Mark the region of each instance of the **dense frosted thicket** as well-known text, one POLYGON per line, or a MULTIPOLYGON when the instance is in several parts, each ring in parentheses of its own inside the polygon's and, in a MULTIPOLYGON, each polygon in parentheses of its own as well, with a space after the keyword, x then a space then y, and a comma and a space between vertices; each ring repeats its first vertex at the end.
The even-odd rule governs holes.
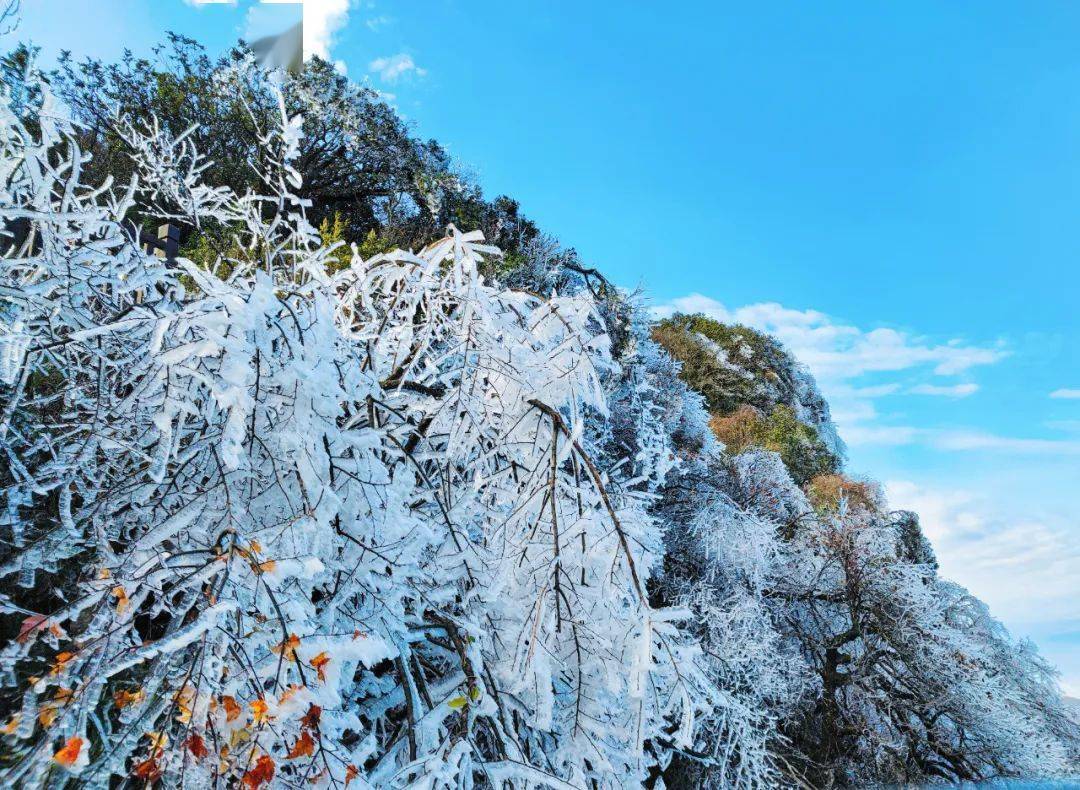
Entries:
MULTIPOLYGON (((1076 725, 1064 715, 1050 671, 1028 647, 1017 648, 979 602, 939 578, 916 522, 891 516, 881 503, 816 510, 777 454, 757 447, 730 453, 710 432, 703 400, 678 379, 679 367, 653 339, 642 310, 569 278, 557 292, 549 268, 529 261, 504 283, 480 276, 481 263, 500 255, 476 233, 455 229, 422 249, 372 255, 325 242, 308 222, 294 163, 303 143, 304 120, 285 111, 289 82, 263 85, 280 99, 277 123, 259 130, 250 163, 265 187, 256 195, 202 182, 206 165, 187 135, 172 136, 151 118, 116 120, 134 166, 130 184, 86 184, 76 131, 30 69, 0 95, 0 214, 6 225, 0 272, 0 487, 3 498, 0 610, 13 629, 0 651, 5 719, 0 781, 15 786, 161 781, 163 786, 482 787, 768 786, 833 781, 1065 771, 1076 760, 1076 725), (207 264, 148 256, 123 226, 129 218, 226 228, 233 241, 207 264)), ((217 75, 239 95, 264 76, 242 63, 217 75)), ((806 373, 790 371, 802 401, 824 404, 806 373)))

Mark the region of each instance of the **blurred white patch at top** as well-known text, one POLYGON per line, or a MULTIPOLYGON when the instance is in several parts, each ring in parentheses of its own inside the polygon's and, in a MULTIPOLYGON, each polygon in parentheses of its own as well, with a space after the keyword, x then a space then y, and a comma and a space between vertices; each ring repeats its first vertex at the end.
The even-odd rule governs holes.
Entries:
MULTIPOLYGON (((346 26, 351 8, 358 4, 357 0, 302 0, 302 22, 303 60, 316 56, 331 62, 331 51, 337 34, 346 26)), ((287 0, 262 0, 262 5, 298 5, 287 0)), ((345 72, 344 61, 338 60, 333 62, 338 71, 345 72)))
POLYGON ((251 48, 260 64, 269 69, 284 69, 294 73, 300 71, 306 53, 304 43, 304 5, 299 2, 282 2, 278 0, 263 0, 263 2, 251 6, 248 11, 244 39, 251 48))

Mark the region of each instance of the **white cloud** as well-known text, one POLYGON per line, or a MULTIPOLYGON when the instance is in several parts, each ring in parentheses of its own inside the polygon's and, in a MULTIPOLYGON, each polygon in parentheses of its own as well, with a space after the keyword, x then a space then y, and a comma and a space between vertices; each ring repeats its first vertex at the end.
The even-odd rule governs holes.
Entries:
POLYGON ((912 444, 918 437, 919 432, 916 428, 905 426, 875 426, 856 423, 848 423, 842 433, 842 437, 847 444, 853 446, 865 446, 869 445, 882 446, 896 446, 912 444))
POLYGON ((973 394, 979 390, 979 385, 972 383, 965 383, 950 386, 946 386, 930 384, 921 384, 913 387, 908 390, 909 393, 914 394, 955 398, 961 398, 969 396, 973 394))
POLYGON ((368 68, 370 72, 378 74, 383 81, 393 83, 402 77, 411 73, 421 77, 427 73, 425 69, 418 67, 410 55, 402 53, 390 56, 377 58, 370 63, 368 68))
POLYGON ((236 4, 237 0, 184 0, 187 5, 198 6, 215 4, 232 5, 236 4))
POLYGON ((1080 455, 1080 441, 1069 439, 1060 440, 1054 439, 1035 439, 1003 436, 979 431, 967 430, 956 430, 952 431, 924 431, 934 446, 943 450, 966 451, 978 450, 999 451, 1022 454, 1080 455))
POLYGON ((899 391, 901 385, 894 383, 862 387, 852 390, 852 394, 863 397, 874 398, 894 394, 899 391))
MULTIPOLYGON (((943 384, 937 377, 959 374, 979 366, 994 364, 1009 354, 1000 344, 991 347, 971 345, 957 339, 940 343, 898 329, 865 329, 839 322, 819 311, 790 309, 776 303, 760 303, 732 309, 702 294, 692 294, 653 309, 658 317, 678 313, 703 313, 726 323, 741 323, 774 336, 816 376, 842 438, 850 446, 901 446, 919 444, 944 452, 998 452, 1029 456, 1070 457, 1080 455, 1080 440, 1072 436, 1058 439, 1004 436, 977 430, 932 428, 885 424, 875 402, 887 396, 912 395, 964 398, 980 390, 976 383, 943 384), (930 376, 931 380, 904 386, 895 382, 860 384, 862 376, 903 372, 905 377, 930 376)), ((1051 397, 1080 397, 1080 390, 1057 390, 1051 397)))
MULTIPOLYGON (((350 9, 354 4, 353 0, 303 0, 303 31, 304 39, 303 46, 305 59, 316 56, 330 61, 330 52, 334 42, 335 34, 343 28, 347 22, 350 9)), ((261 0, 262 3, 294 3, 298 0, 261 0)))
POLYGON ((350 7, 350 0, 304 0, 304 42, 305 58, 315 55, 328 60, 335 35, 346 24, 350 7))
POLYGON ((906 480, 886 481, 885 490, 892 507, 918 512, 923 530, 932 543, 944 577, 957 582, 989 605, 992 614, 1003 621, 1014 634, 1036 638, 1044 655, 1060 669, 1062 685, 1070 694, 1080 692, 1080 661, 1075 638, 1080 618, 1080 532, 1073 521, 1056 513, 1007 514, 996 504, 963 490, 926 487, 906 480))
POLYGON ((700 294, 691 294, 656 309, 659 315, 669 315, 674 312, 700 312, 725 322, 741 323, 774 335, 821 380, 849 380, 869 372, 899 371, 921 366, 931 366, 934 374, 953 375, 979 365, 993 364, 1006 356, 1007 352, 1000 347, 986 348, 968 345, 959 340, 936 344, 899 330, 882 328, 866 331, 854 326, 836 322, 826 314, 812 310, 794 310, 775 303, 760 303, 730 310, 721 303, 700 294))
MULTIPOLYGON (((840 412, 835 417, 836 423, 845 425, 842 436, 847 444, 853 446, 899 446, 919 443, 945 452, 998 452, 1016 455, 1061 457, 1080 455, 1080 439, 1040 439, 1006 436, 975 430, 952 430, 906 426, 887 426, 870 424, 872 405, 860 413, 840 412)), ((1053 424, 1048 427, 1064 429, 1062 424, 1053 424)))
POLYGON ((379 15, 365 20, 365 24, 371 31, 376 32, 383 27, 387 26, 393 22, 393 18, 386 15, 379 15))
POLYGON ((1014 516, 1003 513, 999 507, 965 490, 928 488, 902 479, 884 483, 891 507, 918 512, 925 532, 935 548, 944 576, 958 582, 989 604, 995 615, 1007 621, 1036 622, 1080 618, 1080 575, 1075 571, 1080 565, 1080 533, 1069 520, 1056 514, 1036 513, 1014 516))
POLYGON ((879 425, 875 399, 900 393, 964 398, 978 390, 974 383, 944 384, 933 380, 916 384, 905 389, 895 382, 868 385, 858 384, 861 377, 875 374, 900 373, 936 377, 960 374, 979 366, 994 364, 1007 356, 1008 352, 999 344, 989 347, 972 345, 956 339, 945 342, 934 342, 908 332, 888 328, 866 329, 836 321, 826 314, 815 310, 795 310, 776 303, 760 303, 732 309, 702 294, 691 294, 655 308, 656 315, 665 316, 677 312, 705 314, 727 323, 741 323, 774 336, 813 373, 829 403, 842 438, 850 445, 903 445, 926 439, 929 433, 913 427, 879 425))
POLYGON ((1080 389, 1068 388, 1061 388, 1050 393, 1049 397, 1056 399, 1080 399, 1080 389))

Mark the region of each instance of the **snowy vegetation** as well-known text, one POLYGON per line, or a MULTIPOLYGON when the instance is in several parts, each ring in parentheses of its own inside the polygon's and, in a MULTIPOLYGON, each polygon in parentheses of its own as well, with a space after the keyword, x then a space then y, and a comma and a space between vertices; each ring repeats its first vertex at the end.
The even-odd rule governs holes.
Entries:
POLYGON ((412 140, 388 107, 317 61, 296 79, 260 73, 241 52, 215 65, 180 41, 171 72, 142 63, 72 66, 46 78, 25 50, 8 57, 0 103, 0 513, 0 780, 7 786, 555 788, 819 786, 1070 773, 1080 761, 1080 728, 1064 707, 1052 671, 1027 644, 1016 644, 977 599, 942 578, 915 514, 890 512, 874 484, 844 477, 842 449, 812 379, 772 339, 691 316, 654 324, 644 309, 519 215, 511 200, 486 201, 432 144, 412 140), (143 252, 126 223, 181 225, 185 251, 175 262, 143 252))

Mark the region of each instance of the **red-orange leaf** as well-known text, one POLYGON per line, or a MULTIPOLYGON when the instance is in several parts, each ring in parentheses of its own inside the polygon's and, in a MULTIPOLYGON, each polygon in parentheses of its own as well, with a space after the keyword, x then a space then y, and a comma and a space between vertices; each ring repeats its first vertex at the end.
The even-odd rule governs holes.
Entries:
POLYGON ((346 769, 345 782, 345 787, 347 788, 349 783, 354 779, 359 776, 360 772, 356 766, 349 764, 346 769))
POLYGON ((310 660, 312 667, 316 669, 317 675, 321 683, 326 681, 324 668, 331 660, 327 653, 323 651, 310 660))
POLYGON ((305 730, 301 735, 287 754, 287 759, 296 759, 306 756, 312 756, 314 753, 314 741, 309 733, 305 730))
POLYGON ((60 750, 54 754, 53 760, 64 767, 70 767, 74 765, 79 758, 84 742, 82 738, 76 736, 68 739, 60 750))
POLYGON ((225 709, 227 722, 231 722, 239 716, 242 710, 240 706, 237 703, 234 697, 226 695, 227 696, 222 697, 222 703, 225 709))
POLYGON ((133 770, 133 775, 148 782, 153 782, 161 776, 162 772, 156 758, 152 756, 146 760, 136 765, 133 770))
POLYGON ((209 755, 210 752, 201 736, 197 733, 192 733, 186 742, 187 748, 196 759, 201 759, 209 755))
POLYGON ((242 779, 244 785, 252 790, 257 790, 262 784, 271 782, 275 772, 275 764, 272 758, 268 755, 264 755, 260 756, 253 767, 245 773, 242 779))
POLYGON ((302 727, 307 730, 316 730, 319 725, 321 717, 321 707, 312 703, 307 712, 301 719, 300 723, 302 727))

